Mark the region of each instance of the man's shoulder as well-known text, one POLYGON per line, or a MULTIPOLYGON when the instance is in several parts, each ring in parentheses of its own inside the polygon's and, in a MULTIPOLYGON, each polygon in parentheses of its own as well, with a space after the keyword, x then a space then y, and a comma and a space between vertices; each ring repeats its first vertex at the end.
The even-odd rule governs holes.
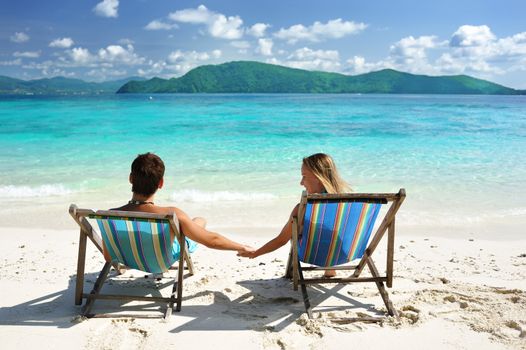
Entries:
POLYGON ((179 218, 186 215, 182 210, 176 207, 172 206, 149 206, 142 208, 134 208, 127 205, 119 207, 110 209, 110 210, 121 211, 130 211, 143 212, 159 214, 170 214, 174 213, 179 218))
POLYGON ((181 209, 180 209, 174 206, 170 206, 162 207, 159 206, 155 208, 156 210, 156 212, 163 214, 168 214, 175 213, 176 216, 180 219, 187 216, 186 215, 181 209))

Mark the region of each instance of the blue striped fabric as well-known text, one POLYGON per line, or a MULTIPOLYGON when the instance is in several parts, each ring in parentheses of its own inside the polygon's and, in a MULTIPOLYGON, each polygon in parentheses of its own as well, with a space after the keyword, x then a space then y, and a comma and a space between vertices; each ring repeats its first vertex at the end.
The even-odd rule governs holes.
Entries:
POLYGON ((305 212, 303 229, 300 242, 298 255, 301 261, 314 265, 327 267, 343 264, 362 257, 364 253, 381 206, 376 203, 315 201, 307 203, 305 212))
MULTIPOLYGON (((97 222, 106 248, 113 262, 118 262, 131 268, 153 273, 160 273, 168 270, 171 265, 179 258, 180 249, 177 239, 170 245, 170 229, 168 221, 142 220, 128 220, 124 218, 97 218, 97 222)), ((188 246, 193 248, 192 251, 196 249, 196 243, 187 239, 188 246)))

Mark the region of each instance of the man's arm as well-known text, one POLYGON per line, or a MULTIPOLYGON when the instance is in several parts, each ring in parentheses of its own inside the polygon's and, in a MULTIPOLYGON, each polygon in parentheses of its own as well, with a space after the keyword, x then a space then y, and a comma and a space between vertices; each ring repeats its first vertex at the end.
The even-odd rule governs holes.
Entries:
POLYGON ((174 208, 175 213, 179 221, 181 229, 185 236, 195 241, 204 245, 209 248, 221 250, 235 250, 241 253, 253 251, 253 248, 235 242, 225 237, 218 233, 207 230, 192 220, 188 215, 178 208, 174 208))

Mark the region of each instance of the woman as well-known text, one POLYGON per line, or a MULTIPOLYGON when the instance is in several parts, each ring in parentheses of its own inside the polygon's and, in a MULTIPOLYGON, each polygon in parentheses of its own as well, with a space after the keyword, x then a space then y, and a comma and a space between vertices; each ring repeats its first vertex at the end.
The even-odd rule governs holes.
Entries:
MULTIPOLYGON (((300 184, 305 187, 306 191, 311 194, 314 193, 345 193, 351 190, 348 184, 342 180, 338 173, 334 161, 329 155, 321 153, 317 153, 303 159, 301 170, 302 177, 300 184)), ((281 247, 291 240, 292 234, 292 218, 298 214, 299 203, 292 211, 289 219, 281 231, 280 234, 253 252, 240 252, 238 255, 245 257, 254 258, 273 251, 281 247)), ((327 270, 324 276, 331 277, 336 275, 335 270, 327 270)))

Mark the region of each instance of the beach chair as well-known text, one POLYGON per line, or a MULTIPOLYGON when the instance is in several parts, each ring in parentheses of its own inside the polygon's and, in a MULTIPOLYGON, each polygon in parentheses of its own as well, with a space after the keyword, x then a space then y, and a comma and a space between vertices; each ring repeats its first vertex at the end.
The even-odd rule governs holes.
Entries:
POLYGON ((181 308, 183 283, 183 271, 185 262, 191 276, 194 272, 193 263, 188 253, 184 235, 179 229, 177 217, 173 214, 159 214, 139 212, 119 211, 95 211, 88 209, 79 209, 76 205, 72 204, 69 209, 70 214, 80 227, 80 239, 78 255, 75 297, 75 305, 82 305, 82 298, 87 299, 81 310, 82 315, 88 317, 96 316, 90 313, 95 299, 104 299, 129 301, 133 300, 142 301, 160 302, 168 304, 163 318, 167 318, 171 315, 174 303, 178 312, 181 308), (112 265, 117 268, 119 264, 135 269, 156 274, 165 272, 178 260, 178 268, 177 283, 174 278, 172 291, 169 297, 131 295, 101 294, 100 291, 108 275, 112 265), (105 263, 90 293, 84 293, 84 275, 87 241, 88 237, 101 253, 103 253, 103 241, 113 261, 105 263), (96 220, 100 233, 93 227, 88 219, 96 220), (175 241, 172 245, 170 232, 175 232, 175 241), (179 248, 179 256, 174 257, 175 249, 179 248))
POLYGON ((398 193, 374 194, 355 193, 343 194, 308 194, 304 192, 301 199, 297 216, 292 217, 292 247, 286 269, 286 277, 292 278, 295 291, 300 284, 307 315, 311 318, 312 312, 307 289, 307 284, 336 283, 371 282, 375 283, 386 306, 389 315, 399 317, 390 300, 385 286, 392 288, 393 272, 393 260, 395 229, 395 216, 405 197, 405 189, 400 189, 398 193), (387 231, 387 251, 386 274, 381 276, 372 258, 374 251, 387 231), (333 277, 304 278, 304 271, 317 271, 332 270, 353 272, 349 276, 337 278, 333 277), (390 205, 375 233, 371 234, 382 205, 389 205, 390 205), (359 277, 366 264, 372 277, 359 277), (357 266, 347 264, 359 259, 357 266))

